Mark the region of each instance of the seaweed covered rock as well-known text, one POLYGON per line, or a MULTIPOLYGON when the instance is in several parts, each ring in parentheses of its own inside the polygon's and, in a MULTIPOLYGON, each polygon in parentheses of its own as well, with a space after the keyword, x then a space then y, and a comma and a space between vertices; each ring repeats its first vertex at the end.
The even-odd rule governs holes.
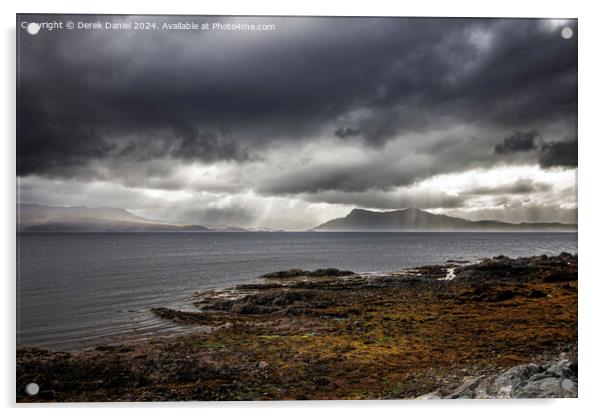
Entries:
POLYGON ((299 269, 291 269, 287 270, 268 273, 261 276, 261 278, 291 278, 303 276, 308 276, 306 275, 310 272, 299 269))
POLYGON ((455 299, 459 302, 500 302, 514 298, 523 295, 520 291, 513 288, 495 288, 488 286, 481 286, 471 290, 463 292, 457 295, 455 299))
POLYGON ((346 270, 341 270, 334 268, 325 268, 323 269, 317 269, 310 273, 309 276, 314 277, 330 277, 345 276, 352 275, 355 273, 354 272, 346 270))
POLYGON ((498 283, 502 282, 513 283, 537 281, 548 283, 572 281, 577 279, 578 260, 577 256, 567 253, 561 253, 560 255, 551 257, 546 255, 514 259, 504 256, 499 256, 484 260, 479 263, 457 268, 455 282, 471 282, 480 283, 493 282, 498 283))
POLYGON ((286 312, 296 308, 302 308, 312 306, 312 301, 316 298, 316 293, 310 291, 300 290, 281 290, 277 291, 267 291, 250 294, 241 298, 231 299, 221 299, 215 300, 207 304, 198 306, 203 310, 215 310, 239 314, 270 314, 286 312))
POLYGON ((300 269, 292 269, 264 274, 260 278, 268 278, 272 279, 277 278, 284 278, 307 277, 332 277, 347 276, 355 274, 354 272, 346 270, 341 270, 334 268, 325 268, 321 269, 317 269, 313 271, 309 271, 300 269))

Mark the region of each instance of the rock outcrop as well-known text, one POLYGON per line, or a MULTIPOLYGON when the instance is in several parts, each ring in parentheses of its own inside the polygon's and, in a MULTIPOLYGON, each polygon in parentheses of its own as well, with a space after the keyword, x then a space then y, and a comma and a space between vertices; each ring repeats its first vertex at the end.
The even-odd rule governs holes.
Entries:
POLYGON ((578 378, 577 361, 563 357, 544 365, 532 363, 515 366, 501 373, 494 375, 475 377, 467 377, 464 382, 449 394, 444 395, 437 391, 417 397, 420 399, 501 399, 524 398, 573 398, 577 397, 578 378))
POLYGON ((285 278, 308 277, 337 277, 353 275, 354 272, 346 270, 341 270, 334 268, 325 268, 323 269, 317 269, 313 271, 310 271, 298 269, 292 269, 270 273, 261 276, 261 278, 285 278))

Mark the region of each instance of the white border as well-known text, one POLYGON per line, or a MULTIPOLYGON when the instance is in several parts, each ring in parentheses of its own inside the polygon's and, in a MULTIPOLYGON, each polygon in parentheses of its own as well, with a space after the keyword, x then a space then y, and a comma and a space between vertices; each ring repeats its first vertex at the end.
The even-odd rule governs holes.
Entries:
POLYGON ((91 13, 166 14, 335 15, 508 17, 551 17, 579 19, 579 245, 581 284, 579 294, 579 399, 567 400, 476 401, 436 402, 421 403, 404 401, 384 402, 295 402, 239 403, 104 404, 86 405, 86 414, 106 414, 109 407, 119 407, 110 410, 113 415, 137 413, 163 415, 167 412, 214 413, 238 414, 242 412, 254 414, 305 415, 309 412, 342 412, 362 415, 373 409, 380 413, 414 412, 453 415, 483 414, 494 415, 528 411, 562 415, 593 412, 598 402, 601 375, 600 296, 602 276, 596 267, 601 256, 600 231, 601 181, 600 109, 602 64, 600 55, 601 15, 593 2, 562 1, 528 2, 521 0, 508 0, 493 2, 467 0, 403 2, 373 0, 356 4, 343 0, 331 1, 307 0, 293 4, 282 1, 217 1, 213 3, 178 0, 156 1, 140 0, 66 1, 22 0, 2 3, 2 76, 1 123, 3 127, 1 172, 2 176, 2 243, 0 264, 4 265, 3 284, 3 338, 0 344, 3 371, 0 387, 1 403, 11 414, 19 407, 26 414, 41 412, 45 414, 81 414, 80 405, 40 406, 36 407, 15 406, 15 368, 14 364, 15 342, 15 58, 15 13, 91 13))

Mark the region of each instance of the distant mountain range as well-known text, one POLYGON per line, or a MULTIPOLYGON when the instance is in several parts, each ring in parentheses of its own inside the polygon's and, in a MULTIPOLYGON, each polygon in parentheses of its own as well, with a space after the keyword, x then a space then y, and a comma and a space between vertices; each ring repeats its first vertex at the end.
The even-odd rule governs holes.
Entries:
POLYGON ((205 232, 213 230, 201 225, 185 225, 165 223, 149 220, 135 215, 124 209, 108 207, 91 208, 85 207, 57 207, 29 204, 19 204, 17 208, 18 218, 18 231, 23 232, 159 232, 188 231, 205 232))
POLYGON ((99 207, 95 208, 83 207, 59 207, 31 204, 17 204, 17 218, 18 232, 125 232, 270 232, 277 232, 282 230, 263 228, 252 228, 248 229, 237 227, 210 228, 202 225, 192 224, 180 224, 157 221, 152 220, 135 215, 125 209, 110 207, 99 207))
MULTIPOLYGON (((284 231, 269 229, 248 229, 237 227, 211 228, 202 225, 190 224, 177 224, 150 220, 133 214, 125 209, 108 207, 91 208, 85 207, 58 207, 30 204, 18 204, 17 208, 18 214, 18 232, 249 232, 260 231, 265 232, 284 231)), ((309 231, 577 231, 577 224, 547 223, 523 223, 517 224, 495 221, 473 221, 442 215, 437 215, 414 208, 410 208, 402 210, 378 212, 361 209, 354 209, 345 217, 331 220, 309 231)))
POLYGON ((472 221, 454 217, 434 214, 415 208, 408 208, 402 210, 378 212, 361 209, 353 209, 347 216, 331 220, 314 228, 315 231, 577 231, 577 224, 549 223, 521 223, 517 224, 491 220, 477 221, 472 221))

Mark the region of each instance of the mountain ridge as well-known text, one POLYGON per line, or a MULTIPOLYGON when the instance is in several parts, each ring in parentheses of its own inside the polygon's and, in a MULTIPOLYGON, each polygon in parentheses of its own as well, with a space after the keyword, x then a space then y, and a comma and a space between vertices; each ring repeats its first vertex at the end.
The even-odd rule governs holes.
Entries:
POLYGON ((473 221, 441 214, 435 214, 412 207, 406 209, 380 212, 357 208, 352 209, 347 216, 334 219, 321 224, 313 228, 314 231, 577 231, 577 224, 551 223, 510 223, 501 221, 487 220, 473 221))
POLYGON ((122 208, 108 207, 86 207, 82 206, 72 207, 60 207, 35 204, 17 204, 17 232, 168 232, 175 231, 206 232, 213 231, 209 228, 201 225, 187 224, 173 224, 165 222, 150 220, 136 215, 122 208))

